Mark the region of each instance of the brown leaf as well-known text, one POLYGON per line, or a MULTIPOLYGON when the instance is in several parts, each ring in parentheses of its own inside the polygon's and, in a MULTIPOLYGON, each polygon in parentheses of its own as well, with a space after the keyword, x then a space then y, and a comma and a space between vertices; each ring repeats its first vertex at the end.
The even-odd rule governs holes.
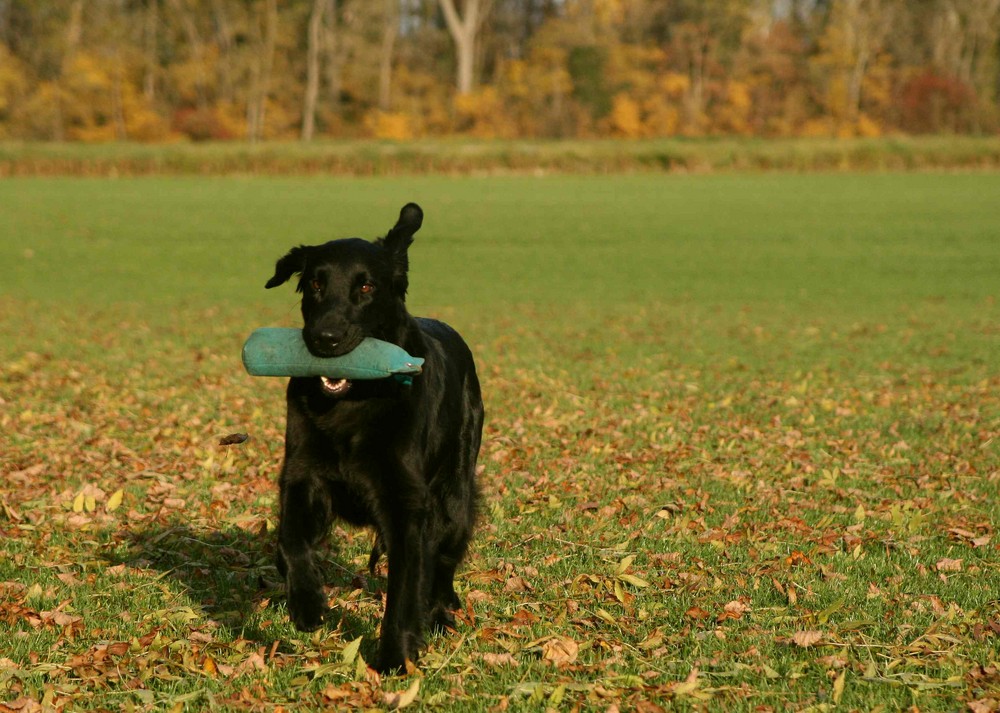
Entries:
POLYGON ((233 433, 220 439, 219 444, 221 446, 237 445, 245 442, 249 439, 249 435, 246 433, 233 433))
POLYGON ((959 559, 955 559, 943 558, 936 563, 935 568, 940 572, 957 572, 962 570, 963 560, 959 559))
POLYGON ((693 606, 686 611, 685 614, 688 617, 697 620, 702 620, 710 618, 711 615, 708 612, 701 608, 696 606, 693 606))
POLYGON ((532 587, 523 577, 517 576, 508 577, 504 587, 504 591, 513 592, 524 592, 531 591, 532 587))
POLYGON ((733 600, 725 605, 723 612, 717 617, 717 621, 720 623, 728 619, 738 619, 742 618, 743 614, 749 611, 749 606, 744 602, 740 600, 733 600))
POLYGON ((815 630, 805 630, 796 632, 792 637, 792 640, 797 646, 805 648, 817 644, 823 637, 823 632, 815 630))
POLYGON ((492 653, 485 653, 481 655, 481 659, 488 665, 494 667, 502 667, 506 666, 515 667, 519 666, 519 662, 509 653, 502 653, 498 654, 492 653))
POLYGON ((967 703, 970 713, 995 713, 996 711, 1000 711, 1000 700, 992 698, 985 698, 967 703))
POLYGON ((527 609, 521 609, 514 613, 512 619, 512 623, 516 626, 528 626, 538 622, 539 618, 527 609))
POLYGON ((558 667, 575 662, 579 651, 579 646, 576 642, 569 638, 556 636, 548 640, 542 644, 542 653, 543 659, 551 662, 558 667))

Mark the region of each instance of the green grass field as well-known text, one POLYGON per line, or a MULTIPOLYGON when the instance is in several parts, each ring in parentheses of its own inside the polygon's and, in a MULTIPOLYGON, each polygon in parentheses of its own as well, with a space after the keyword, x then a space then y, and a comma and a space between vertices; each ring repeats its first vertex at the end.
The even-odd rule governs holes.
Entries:
POLYGON ((447 710, 867 710, 993 710, 1000 705, 1000 373, 1000 173, 351 179, 277 178, 8 179, 0 182, 0 708, 55 709, 247 709, 399 706, 447 710), (369 533, 337 527, 325 562, 333 617, 317 635, 301 635, 288 624, 282 585, 272 564, 284 412, 282 380, 248 378, 238 361, 242 340, 255 326, 297 324, 294 290, 263 290, 276 259, 294 244, 383 234, 407 200, 420 201, 427 217, 411 253, 410 311, 445 318, 465 334, 477 354, 487 408, 481 527, 457 588, 468 604, 457 633, 432 639, 416 676, 379 679, 362 664, 373 656, 385 577, 366 576, 369 533), (251 435, 243 445, 220 446, 218 439, 236 431, 251 435))

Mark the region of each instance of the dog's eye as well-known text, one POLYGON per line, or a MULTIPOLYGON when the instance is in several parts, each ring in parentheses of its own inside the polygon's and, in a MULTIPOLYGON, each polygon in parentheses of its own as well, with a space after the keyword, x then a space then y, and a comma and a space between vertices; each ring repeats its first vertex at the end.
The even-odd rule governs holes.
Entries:
POLYGON ((372 293, 375 289, 375 285, 369 281, 365 281, 360 287, 360 292, 364 294, 368 294, 372 293))
POLYGON ((321 289, 321 282, 317 279, 313 279, 310 283, 311 289, 315 292, 319 292, 321 289))

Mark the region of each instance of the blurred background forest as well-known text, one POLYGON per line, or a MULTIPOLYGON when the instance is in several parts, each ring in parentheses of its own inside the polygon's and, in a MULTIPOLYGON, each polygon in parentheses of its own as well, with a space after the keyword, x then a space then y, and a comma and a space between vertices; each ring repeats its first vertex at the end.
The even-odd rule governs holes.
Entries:
POLYGON ((686 136, 847 137, 905 133, 994 134, 1000 127, 1000 0, 0 0, 0 139, 72 141, 262 140, 325 137, 417 138, 457 135, 487 138, 561 138, 686 136))

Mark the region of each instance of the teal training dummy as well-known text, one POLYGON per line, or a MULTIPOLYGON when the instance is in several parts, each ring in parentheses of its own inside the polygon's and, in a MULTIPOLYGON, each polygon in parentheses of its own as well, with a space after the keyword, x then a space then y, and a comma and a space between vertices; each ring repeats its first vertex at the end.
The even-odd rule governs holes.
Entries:
POLYGON ((338 379, 380 379, 392 376, 405 384, 411 384, 412 375, 421 373, 424 359, 410 355, 399 346, 372 338, 366 338, 350 352, 341 356, 326 358, 317 357, 310 353, 302 337, 301 328, 260 328, 251 333, 243 348, 242 359, 248 373, 255 376, 309 377, 314 376, 338 379))

